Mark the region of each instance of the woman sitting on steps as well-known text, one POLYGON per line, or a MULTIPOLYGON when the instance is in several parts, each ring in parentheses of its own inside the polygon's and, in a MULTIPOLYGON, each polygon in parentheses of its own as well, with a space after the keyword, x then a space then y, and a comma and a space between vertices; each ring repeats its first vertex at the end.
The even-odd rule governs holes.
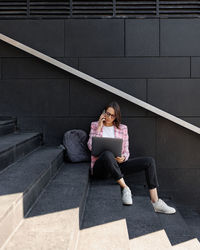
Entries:
POLYGON ((88 143, 88 148, 92 151, 92 137, 110 137, 121 138, 123 139, 122 148, 122 155, 115 158, 112 152, 108 151, 103 152, 97 157, 91 156, 91 175, 95 178, 104 178, 111 177, 115 179, 122 189, 122 201, 124 205, 132 205, 132 196, 130 188, 126 184, 122 176, 136 172, 143 171, 145 172, 146 179, 149 190, 150 198, 155 212, 158 212, 168 214, 172 214, 176 212, 176 210, 168 205, 162 200, 158 198, 157 187, 159 186, 157 178, 156 167, 155 160, 151 157, 141 157, 129 158, 129 141, 128 130, 126 125, 121 124, 121 115, 120 108, 117 102, 111 102, 105 109, 105 113, 102 113, 98 121, 91 123, 91 128, 88 143))

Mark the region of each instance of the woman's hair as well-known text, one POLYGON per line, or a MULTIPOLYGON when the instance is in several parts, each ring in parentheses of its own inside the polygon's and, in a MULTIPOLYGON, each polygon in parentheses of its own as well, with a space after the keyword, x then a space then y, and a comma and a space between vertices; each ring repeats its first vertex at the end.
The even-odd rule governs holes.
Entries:
POLYGON ((115 101, 114 101, 110 103, 105 107, 105 111, 107 111, 108 108, 111 107, 113 108, 115 112, 115 116, 116 116, 114 121, 113 122, 116 127, 119 128, 119 126, 121 122, 121 113, 119 104, 115 101))

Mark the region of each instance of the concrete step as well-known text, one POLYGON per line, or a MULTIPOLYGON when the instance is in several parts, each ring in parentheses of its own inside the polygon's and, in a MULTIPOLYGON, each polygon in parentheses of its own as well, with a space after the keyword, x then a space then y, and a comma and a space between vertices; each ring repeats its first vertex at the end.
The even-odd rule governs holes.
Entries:
POLYGON ((55 173, 63 161, 63 150, 59 147, 47 147, 43 146, 34 151, 23 158, 14 163, 10 166, 4 171, 0 175, 0 219, 0 247, 4 244, 7 239, 24 217, 27 212, 35 201, 40 193, 44 187, 55 173))
POLYGON ((42 135, 39 133, 28 133, 14 132, 16 133, 11 133, 6 135, 0 136, 0 172, 4 169, 10 164, 21 158, 38 147, 42 144, 42 135))
POLYGON ((185 207, 181 206, 180 208, 179 206, 179 210, 181 214, 184 219, 190 230, 196 238, 200 241, 200 212, 195 211, 190 208, 185 207))
POLYGON ((65 249, 74 250, 77 242, 80 228, 80 222, 82 219, 89 183, 88 178, 90 163, 63 163, 58 173, 48 184, 31 210, 24 219, 23 222, 4 247, 3 249, 28 250, 29 249, 65 249))
POLYGON ((141 236, 130 240, 130 249, 133 250, 165 250, 169 248, 169 249, 171 248, 171 244, 169 240, 165 231, 166 230, 162 230, 158 231, 141 236))
MULTIPOLYGON (((145 196, 133 196, 133 206, 123 206, 121 200, 121 193, 118 184, 110 180, 94 181, 91 182, 91 186, 87 202, 82 228, 80 240, 83 238, 88 238, 83 241, 92 246, 95 241, 102 243, 101 238, 97 232, 97 237, 90 238, 87 234, 88 230, 88 235, 92 235, 93 229, 99 231, 99 232, 104 231, 104 226, 108 223, 113 223, 125 219, 126 221, 130 243, 130 249, 140 249, 135 247, 141 242, 141 249, 151 247, 148 249, 164 249, 176 244, 195 238, 193 234, 188 227, 178 210, 177 210, 176 214, 170 215, 155 213, 151 203, 149 197, 145 196), (143 238, 147 241, 152 242, 151 246, 143 244, 143 238), (160 232, 160 237, 157 237, 155 232, 160 232), (156 244, 155 238, 157 238, 157 242, 156 244), (161 244, 161 239, 163 243, 161 244)), ((174 207, 176 207, 171 200, 162 199, 168 204, 174 207)), ((114 229, 107 232, 108 238, 115 234, 114 229)), ((79 241, 79 245, 82 246, 83 242, 79 241)), ((113 243, 111 240, 110 247, 112 248, 113 243)), ((135 193, 133 189, 131 193, 135 193)))
POLYGON ((154 211, 150 201, 149 197, 145 196, 133 196, 133 205, 131 206, 123 206, 122 210, 123 216, 126 220, 128 229, 129 237, 130 240, 159 231, 164 229, 163 228, 157 215, 154 211))
POLYGON ((190 240, 186 242, 181 243, 170 248, 168 249, 171 250, 169 249, 174 250, 200 250, 200 244, 198 240, 197 239, 193 239, 191 240, 190 240))
POLYGON ((111 181, 104 180, 100 181, 91 181, 91 184, 86 204, 86 207, 80 233, 77 250, 84 250, 89 249, 91 250, 106 249, 112 250, 116 249, 121 250, 129 249, 129 241, 127 227, 126 222, 123 216, 122 210, 123 206, 121 202, 121 191, 119 185, 111 181))
POLYGON ((129 250, 129 241, 127 228, 125 219, 120 220, 107 223, 101 225, 97 225, 89 228, 81 229, 79 239, 78 243, 77 250, 113 250, 129 250))
POLYGON ((159 219, 162 227, 165 231, 172 245, 176 245, 187 241, 196 238, 196 237, 193 231, 191 231, 182 215, 181 214, 179 210, 175 205, 173 201, 168 200, 167 203, 169 205, 176 207, 176 208, 177 212, 173 215, 171 215, 167 216, 163 214, 157 214, 157 216, 159 219))
POLYGON ((13 117, 10 117, 0 116, 0 136, 5 135, 10 133, 14 133, 12 132, 16 131, 17 121, 17 119, 13 117))
POLYGON ((195 238, 195 236, 191 230, 188 227, 173 201, 167 200, 163 198, 164 201, 169 205, 176 208, 177 212, 174 214, 170 215, 155 213, 148 197, 142 196, 133 196, 134 205, 123 209, 123 214, 127 221, 128 230, 130 239, 133 239, 153 233, 160 230, 164 230, 169 240, 171 245, 175 245, 195 238))

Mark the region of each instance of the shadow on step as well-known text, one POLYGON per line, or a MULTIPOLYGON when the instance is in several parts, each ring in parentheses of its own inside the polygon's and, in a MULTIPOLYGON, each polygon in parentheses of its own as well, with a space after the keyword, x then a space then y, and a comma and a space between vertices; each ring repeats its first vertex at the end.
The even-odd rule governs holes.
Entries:
POLYGON ((72 216, 71 220, 76 220, 78 213, 79 221, 79 226, 82 219, 88 188, 89 184, 88 178, 89 180, 89 169, 90 163, 63 163, 60 170, 56 176, 51 181, 42 194, 39 199, 30 212, 26 217, 27 218, 36 216, 40 216, 52 213, 66 212, 72 210, 72 216))
MULTIPOLYGON (((121 199, 121 190, 118 184, 114 181, 109 179, 97 181, 91 180, 89 183, 89 169, 90 163, 76 163, 78 164, 63 163, 61 168, 57 175, 51 181, 47 187, 43 191, 41 195, 25 219, 30 220, 35 225, 43 227, 44 224, 51 230, 56 230, 57 226, 61 224, 65 230, 67 226, 71 229, 76 224, 77 228, 84 229, 111 222, 115 222, 122 219, 126 219, 129 237, 131 239, 164 229, 169 237, 171 244, 177 244, 185 241, 194 238, 179 212, 174 215, 161 215, 154 212, 148 196, 145 187, 140 185, 135 185, 133 192, 133 206, 123 206, 121 199), (88 188, 90 182, 90 188, 88 188)), ((31 192, 34 197, 34 192, 31 192)), ((29 200, 32 200, 30 195, 29 200)), ((30 229, 32 228, 32 223, 30 229)))
MULTIPOLYGON (((133 206, 123 206, 121 199, 121 190, 118 184, 111 180, 107 179, 108 180, 95 180, 91 181, 91 185, 88 196, 84 215, 83 222, 81 228, 83 230, 92 227, 112 222, 123 219, 126 219, 129 237, 131 239, 152 233, 164 229, 172 245, 180 243, 194 238, 193 234, 188 228, 184 220, 178 211, 173 215, 169 215, 159 214, 155 213, 151 204, 148 194, 148 190, 143 185, 128 185, 131 187, 133 195, 133 206), (134 186, 134 190, 132 187, 134 186)), ((161 197, 170 205, 175 206, 171 201, 161 197)))

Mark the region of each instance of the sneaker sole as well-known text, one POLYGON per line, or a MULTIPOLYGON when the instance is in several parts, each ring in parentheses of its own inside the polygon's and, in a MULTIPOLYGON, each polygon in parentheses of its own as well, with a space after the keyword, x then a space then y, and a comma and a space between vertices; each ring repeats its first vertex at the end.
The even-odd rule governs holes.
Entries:
POLYGON ((157 213, 170 214, 175 214, 176 212, 177 211, 173 212, 165 212, 157 210, 153 210, 157 213))
POLYGON ((122 205, 129 206, 133 205, 133 203, 122 203, 124 204, 122 205))

